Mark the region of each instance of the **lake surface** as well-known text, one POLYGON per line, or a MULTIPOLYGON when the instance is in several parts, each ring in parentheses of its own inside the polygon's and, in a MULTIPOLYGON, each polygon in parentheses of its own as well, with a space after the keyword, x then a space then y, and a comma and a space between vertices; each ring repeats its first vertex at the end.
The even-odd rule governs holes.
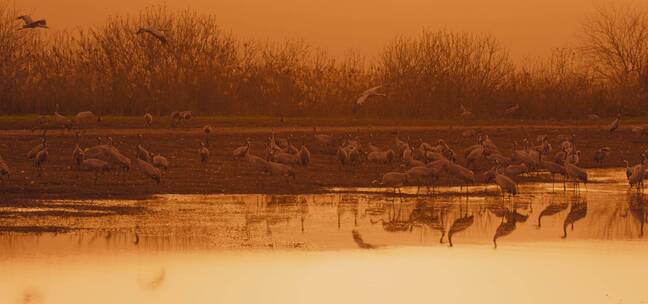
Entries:
POLYGON ((330 194, 285 196, 277 195, 165 195, 146 200, 49 200, 11 201, 0 204, 0 303, 336 303, 361 302, 388 303, 401 302, 434 303, 648 303, 645 278, 648 273, 648 244, 643 235, 648 213, 648 196, 627 189, 624 170, 591 170, 593 182, 575 192, 570 186, 565 192, 562 183, 537 183, 521 185, 522 195, 511 199, 499 197, 495 187, 442 188, 433 194, 411 196, 417 192, 425 193, 427 189, 405 188, 402 196, 391 194, 389 189, 332 189, 330 194))

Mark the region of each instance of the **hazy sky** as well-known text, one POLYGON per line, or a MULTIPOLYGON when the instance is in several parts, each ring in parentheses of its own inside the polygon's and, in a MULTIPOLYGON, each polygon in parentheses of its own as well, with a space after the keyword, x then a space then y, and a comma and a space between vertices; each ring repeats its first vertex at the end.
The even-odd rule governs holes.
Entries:
POLYGON ((579 24, 594 7, 593 0, 370 0, 183 0, 154 1, 150 0, 16 0, 18 10, 31 14, 35 17, 45 17, 53 29, 100 23, 109 15, 135 13, 148 5, 164 3, 171 8, 192 8, 205 13, 215 14, 225 28, 243 36, 274 39, 287 37, 304 39, 337 55, 345 54, 347 50, 352 49, 368 55, 375 55, 384 43, 399 35, 415 35, 424 28, 481 32, 493 34, 508 48, 515 59, 546 54, 553 48, 564 46, 570 42, 579 29, 579 24))

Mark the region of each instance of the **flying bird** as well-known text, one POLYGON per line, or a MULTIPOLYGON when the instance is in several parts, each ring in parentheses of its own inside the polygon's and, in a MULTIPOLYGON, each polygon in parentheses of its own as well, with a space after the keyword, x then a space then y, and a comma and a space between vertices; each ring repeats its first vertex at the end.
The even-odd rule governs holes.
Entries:
POLYGON ((354 114, 356 112, 357 112, 360 107, 366 102, 369 97, 376 96, 386 96, 386 94, 384 93, 380 93, 378 90, 383 87, 380 85, 375 87, 368 89, 361 94, 356 101, 352 110, 354 114))
POLYGON ((136 33, 138 35, 145 33, 147 33, 158 39, 163 44, 167 44, 167 39, 165 34, 161 31, 156 28, 152 27, 140 27, 136 33))
POLYGON ((21 20, 19 19, 23 20, 25 24, 18 30, 26 29, 47 28, 48 28, 47 24, 45 19, 42 19, 34 21, 31 17, 27 15, 22 15, 24 16, 20 16, 16 19, 21 20))
POLYGON ((512 115, 518 112, 520 106, 521 105, 517 104, 504 110, 504 114, 507 115, 512 115))

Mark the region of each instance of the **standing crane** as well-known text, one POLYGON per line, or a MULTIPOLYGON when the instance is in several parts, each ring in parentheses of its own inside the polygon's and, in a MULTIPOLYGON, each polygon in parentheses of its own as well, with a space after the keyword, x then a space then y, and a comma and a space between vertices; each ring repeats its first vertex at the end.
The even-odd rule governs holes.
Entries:
POLYGON ((622 114, 618 113, 617 118, 609 125, 607 129, 610 132, 608 133, 612 133, 614 132, 620 127, 621 115, 622 114))
POLYGON ((9 168, 7 164, 0 154, 0 180, 4 180, 4 178, 9 176, 10 172, 9 168))

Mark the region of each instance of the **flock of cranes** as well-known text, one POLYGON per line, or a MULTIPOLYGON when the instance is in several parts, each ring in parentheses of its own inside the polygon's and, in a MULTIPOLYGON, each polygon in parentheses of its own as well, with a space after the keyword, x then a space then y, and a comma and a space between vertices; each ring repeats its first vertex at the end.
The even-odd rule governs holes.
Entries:
MULTIPOLYGON (((372 185, 393 189, 394 193, 399 192, 402 186, 416 186, 434 190, 438 185, 461 186, 475 185, 478 181, 497 185, 502 195, 515 196, 520 192, 516 181, 520 175, 548 173, 553 185, 556 176, 562 177, 564 191, 568 182, 574 182, 576 191, 589 181, 587 170, 579 166, 582 155, 576 144, 576 136, 558 136, 552 140, 547 136, 537 136, 535 146, 527 139, 512 142, 513 150, 511 154, 502 153, 497 144, 486 134, 478 134, 476 143, 458 153, 442 139, 433 144, 419 139, 415 141, 403 140, 399 129, 394 136, 393 145, 384 149, 371 142, 372 134, 368 142, 362 144, 358 134, 342 136, 324 134, 314 127, 311 138, 321 151, 334 157, 341 169, 355 170, 359 164, 375 167, 378 178, 372 181, 372 185), (400 171, 378 172, 389 163, 399 165, 400 171), (552 147, 551 141, 559 143, 557 149, 552 147)), ((84 134, 80 125, 101 121, 101 116, 88 111, 81 112, 69 119, 58 112, 58 105, 53 115, 38 117, 35 128, 43 128, 40 142, 26 153, 26 157, 32 160, 37 176, 41 176, 51 153, 48 147, 47 124, 55 124, 61 128, 70 129, 77 126, 75 146, 70 148, 73 168, 79 172, 93 172, 95 181, 105 172, 112 171, 124 174, 134 167, 147 178, 159 184, 162 180, 163 173, 171 168, 169 159, 158 153, 152 153, 145 146, 143 136, 139 135, 131 159, 114 145, 111 137, 97 137, 97 145, 82 148, 81 139, 84 134)), ((298 168, 308 168, 313 156, 306 144, 307 133, 301 137, 301 145, 295 146, 295 137, 279 138, 273 131, 264 143, 265 148, 255 152, 250 138, 245 139, 245 144, 232 150, 231 155, 233 160, 247 162, 251 175, 257 176, 257 184, 263 176, 281 176, 289 183, 297 181, 298 168)), ((629 186, 642 190, 647 168, 648 157, 641 153, 642 161, 633 167, 627 162, 626 170, 629 186)), ((215 131, 209 124, 201 128, 205 139, 200 141, 195 158, 205 165, 210 161, 209 136, 215 131)), ((189 121, 193 116, 192 111, 175 111, 170 116, 173 126, 189 121)), ((593 160, 602 167, 611 152, 611 147, 602 147, 594 152, 593 160)), ((0 155, 0 178, 6 178, 11 173, 9 164, 0 155)), ((148 128, 153 122, 153 115, 147 112, 144 116, 144 125, 148 128)), ((613 132, 619 128, 620 116, 609 126, 608 131, 613 132)))

